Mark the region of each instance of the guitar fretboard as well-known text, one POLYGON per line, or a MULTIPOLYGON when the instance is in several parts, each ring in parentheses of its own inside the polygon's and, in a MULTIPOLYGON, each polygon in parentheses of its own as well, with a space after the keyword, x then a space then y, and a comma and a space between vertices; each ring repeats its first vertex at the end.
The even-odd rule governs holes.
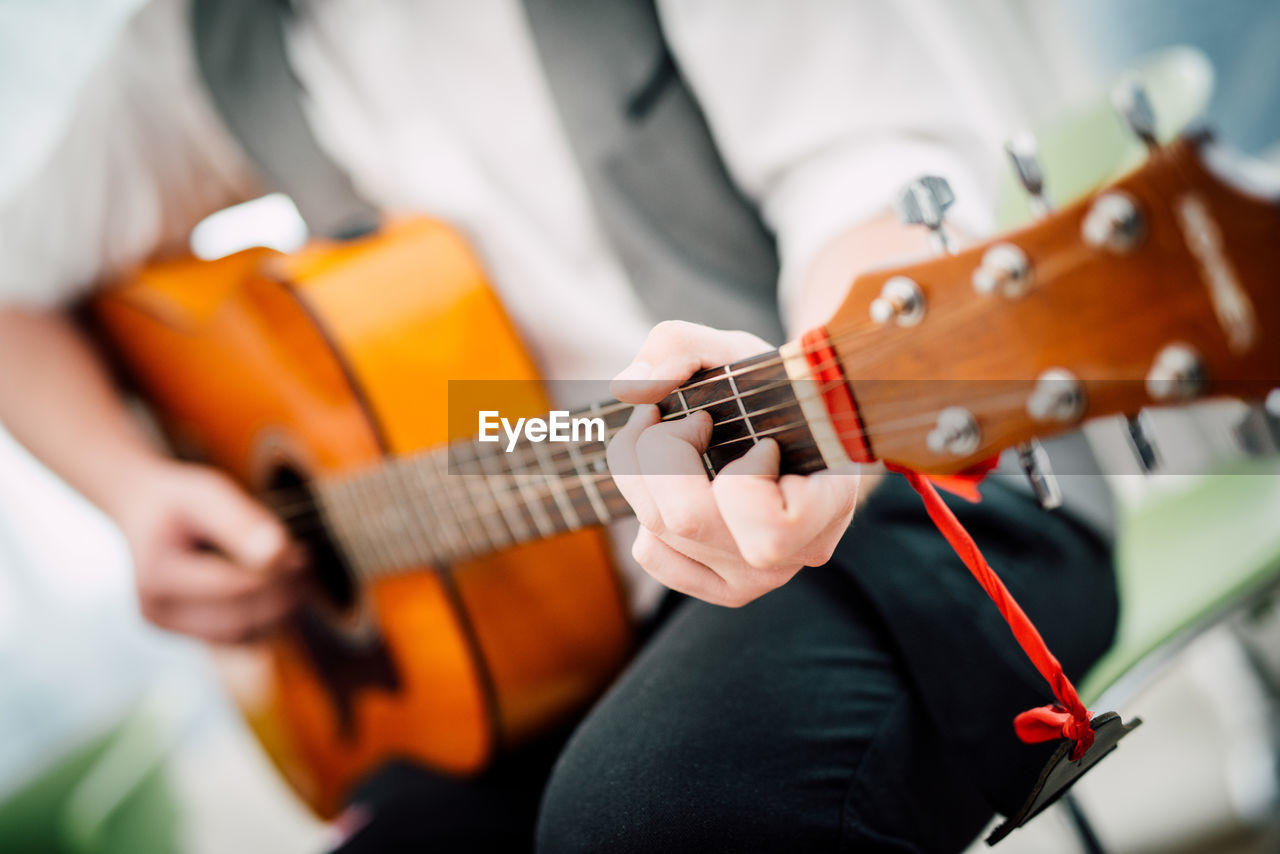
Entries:
MULTIPOLYGON (((606 442, 628 419, 633 407, 613 401, 574 413, 572 417, 599 417, 606 425, 605 441, 534 442, 522 437, 509 452, 505 443, 482 443, 473 438, 455 441, 441 448, 385 461, 376 468, 312 483, 328 530, 358 576, 367 577, 429 565, 446 566, 513 546, 585 527, 604 525, 632 513, 610 476, 605 455, 606 442)), ((701 372, 658 404, 665 420, 704 410, 713 420, 712 438, 702 461, 710 478, 766 436, 780 443, 783 472, 805 474, 824 468, 786 372, 775 351, 724 367, 701 372)))

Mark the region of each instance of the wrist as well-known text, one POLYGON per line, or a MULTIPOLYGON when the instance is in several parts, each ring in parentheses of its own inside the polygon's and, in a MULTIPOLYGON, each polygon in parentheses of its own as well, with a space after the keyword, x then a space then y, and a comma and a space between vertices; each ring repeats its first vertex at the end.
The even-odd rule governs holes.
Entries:
POLYGON ((183 464, 147 446, 124 445, 119 447, 98 449, 82 469, 78 482, 73 484, 86 498, 119 523, 139 497, 152 490, 154 484, 176 472, 183 464))

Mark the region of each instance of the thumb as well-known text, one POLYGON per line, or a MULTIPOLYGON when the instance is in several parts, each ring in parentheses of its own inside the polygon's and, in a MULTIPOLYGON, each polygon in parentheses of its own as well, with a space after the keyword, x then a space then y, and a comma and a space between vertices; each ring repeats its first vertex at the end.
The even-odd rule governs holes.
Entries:
POLYGON ((211 545, 242 567, 256 572, 265 572, 279 567, 289 551, 289 535, 279 519, 235 484, 218 474, 209 474, 198 489, 192 491, 184 509, 191 528, 211 545))

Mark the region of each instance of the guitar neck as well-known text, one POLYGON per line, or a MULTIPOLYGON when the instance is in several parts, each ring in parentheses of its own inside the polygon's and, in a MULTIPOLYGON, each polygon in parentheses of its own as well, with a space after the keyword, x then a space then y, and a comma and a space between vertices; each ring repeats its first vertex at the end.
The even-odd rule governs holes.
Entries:
MULTIPOLYGON (((566 442, 533 442, 522 435, 508 451, 507 442, 481 442, 474 438, 455 441, 442 448, 390 460, 362 472, 319 480, 312 484, 329 532, 358 576, 367 577, 428 565, 446 566, 513 546, 629 516, 632 511, 609 475, 605 454, 606 441, 628 420, 633 407, 612 400, 572 414, 571 418, 600 418, 605 426, 605 436, 566 442)), ((724 367, 702 371, 658 404, 664 420, 703 409, 712 418, 714 431, 702 462, 710 478, 765 437, 779 442, 783 472, 805 474, 824 468, 794 386, 776 350, 724 367)))

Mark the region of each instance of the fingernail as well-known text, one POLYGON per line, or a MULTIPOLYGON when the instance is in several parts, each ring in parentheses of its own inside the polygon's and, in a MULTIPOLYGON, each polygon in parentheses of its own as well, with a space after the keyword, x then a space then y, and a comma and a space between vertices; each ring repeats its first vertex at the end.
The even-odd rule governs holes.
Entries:
POLYGON ((652 373, 652 366, 646 362, 637 360, 633 362, 622 371, 614 377, 613 382, 641 382, 649 379, 652 373))

